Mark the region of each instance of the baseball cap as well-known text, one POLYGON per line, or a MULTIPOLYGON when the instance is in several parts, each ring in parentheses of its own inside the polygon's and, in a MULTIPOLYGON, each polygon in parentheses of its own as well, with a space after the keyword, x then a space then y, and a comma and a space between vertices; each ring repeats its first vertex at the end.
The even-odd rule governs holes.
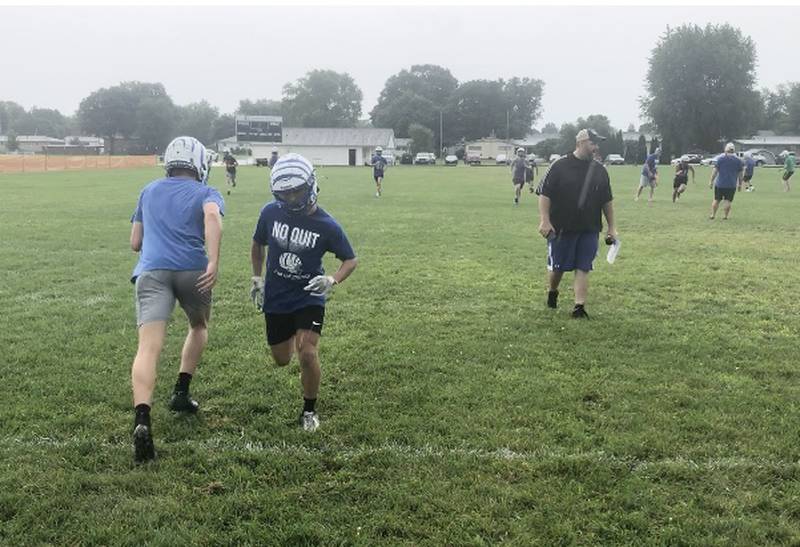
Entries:
POLYGON ((592 129, 581 129, 576 136, 576 143, 585 140, 589 140, 596 144, 602 141, 606 140, 606 138, 599 135, 592 129))
POLYGON ((735 145, 731 142, 730 142, 725 145, 725 150, 726 152, 731 151, 735 151, 735 145))

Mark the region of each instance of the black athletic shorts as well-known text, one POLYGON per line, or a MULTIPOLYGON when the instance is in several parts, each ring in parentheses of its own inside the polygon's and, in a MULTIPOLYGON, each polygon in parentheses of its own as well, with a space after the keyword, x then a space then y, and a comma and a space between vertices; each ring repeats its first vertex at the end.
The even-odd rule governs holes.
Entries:
POLYGON ((278 314, 266 313, 265 316, 267 341, 270 346, 285 342, 295 335, 296 331, 301 329, 308 330, 321 334, 324 321, 325 308, 322 306, 309 306, 287 314, 278 314))
POLYGON ((732 202, 734 198, 736 192, 736 188, 719 188, 715 186, 714 189, 714 199, 717 201, 726 200, 732 202))
POLYGON ((384 178, 384 176, 383 172, 377 172, 379 173, 374 173, 373 177, 375 181, 376 182, 380 181, 378 180, 384 178))
POLYGON ((686 176, 676 176, 674 179, 674 185, 673 183, 674 188, 678 188, 680 186, 688 183, 688 177, 686 176))
POLYGON ((783 181, 787 181, 791 178, 794 173, 794 171, 788 172, 789 171, 784 171, 782 178, 783 181))

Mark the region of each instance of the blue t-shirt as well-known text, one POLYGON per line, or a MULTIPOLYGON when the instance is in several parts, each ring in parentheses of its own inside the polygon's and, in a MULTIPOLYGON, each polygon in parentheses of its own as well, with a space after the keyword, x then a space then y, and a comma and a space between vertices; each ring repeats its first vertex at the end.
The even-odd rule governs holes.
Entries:
POLYGON ((134 279, 145 271, 160 269, 182 271, 206 269, 208 262, 205 250, 204 204, 210 202, 217 203, 220 209, 220 213, 224 215, 224 200, 216 189, 202 184, 192 179, 175 177, 156 180, 147 185, 140 194, 131 222, 143 222, 143 241, 139 260, 131 275, 134 279))
POLYGON ((355 258, 355 254, 343 230, 336 220, 319 207, 310 215, 289 213, 275 201, 266 204, 261 211, 253 238, 256 243, 267 247, 264 299, 264 313, 290 313, 307 306, 325 306, 325 297, 313 295, 304 289, 310 279, 318 275, 324 275, 322 264, 323 255, 330 250, 341 261, 355 258))
POLYGON ((386 159, 382 156, 376 154, 372 156, 371 162, 373 166, 374 174, 376 176, 383 176, 384 168, 388 163, 386 159))
POLYGON ((755 160, 750 157, 749 157, 745 159, 745 175, 752 177, 754 170, 755 164, 755 160))
POLYGON ((716 162, 716 168, 718 172, 715 184, 715 187, 728 189, 737 187, 738 181, 738 177, 743 168, 742 162, 739 158, 732 154, 724 154, 719 156, 716 162))
POLYGON ((656 174, 657 170, 657 161, 659 156, 654 153, 649 155, 648 155, 642 168, 641 174, 646 176, 650 176, 656 174), (649 172, 647 171, 649 166, 649 172))

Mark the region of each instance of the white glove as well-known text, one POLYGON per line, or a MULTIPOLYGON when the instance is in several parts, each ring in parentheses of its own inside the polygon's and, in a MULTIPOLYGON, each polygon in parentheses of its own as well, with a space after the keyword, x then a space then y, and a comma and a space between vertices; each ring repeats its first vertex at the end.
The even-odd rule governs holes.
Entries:
POLYGON ((327 296, 330 292, 336 283, 335 279, 331 276, 324 276, 320 275, 312 278, 303 290, 310 291, 313 296, 327 296))
POLYGON ((252 285, 250 291, 250 297, 258 311, 261 311, 263 307, 264 295, 264 279, 259 276, 251 276, 252 285))

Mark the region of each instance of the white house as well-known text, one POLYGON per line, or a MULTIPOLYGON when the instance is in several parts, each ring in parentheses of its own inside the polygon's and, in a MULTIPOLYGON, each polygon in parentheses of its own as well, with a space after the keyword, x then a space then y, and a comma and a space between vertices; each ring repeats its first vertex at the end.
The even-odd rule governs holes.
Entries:
POLYGON ((277 148, 280 155, 294 152, 302 155, 316 165, 343 166, 356 166, 368 163, 377 145, 388 152, 395 153, 395 138, 393 129, 367 128, 301 128, 283 127, 281 142, 250 142, 238 140, 234 137, 218 141, 219 151, 238 147, 251 149, 253 159, 269 158, 273 147, 277 148))

